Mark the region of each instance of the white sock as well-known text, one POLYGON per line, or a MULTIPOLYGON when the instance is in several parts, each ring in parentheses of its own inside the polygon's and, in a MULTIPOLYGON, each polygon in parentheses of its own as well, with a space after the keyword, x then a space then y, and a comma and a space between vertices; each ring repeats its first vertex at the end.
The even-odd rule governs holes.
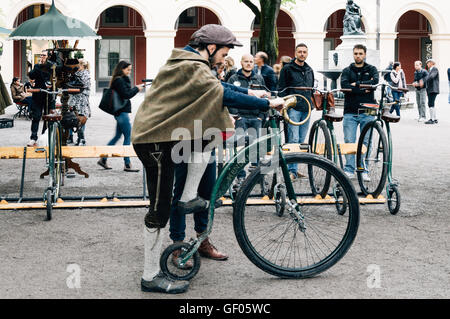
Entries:
POLYGON ((163 236, 165 233, 164 229, 154 228, 148 228, 144 226, 144 244, 145 250, 144 273, 142 278, 146 281, 152 281, 155 277, 160 271, 160 262, 159 264, 161 253, 163 236))
POLYGON ((431 108, 430 107, 430 112, 431 118, 432 120, 436 120, 436 112, 435 107, 431 108))
POLYGON ((200 153, 198 152, 192 152, 190 157, 190 161, 188 164, 188 171, 186 179, 185 185, 182 196, 180 201, 184 202, 188 202, 196 198, 198 193, 198 188, 204 173, 208 165, 211 156, 211 152, 200 153))

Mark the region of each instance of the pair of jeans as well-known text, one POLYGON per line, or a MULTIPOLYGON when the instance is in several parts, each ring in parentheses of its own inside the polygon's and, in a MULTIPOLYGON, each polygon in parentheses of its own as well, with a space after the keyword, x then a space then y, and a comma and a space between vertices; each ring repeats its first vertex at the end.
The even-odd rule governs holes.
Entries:
MULTIPOLYGON (((239 141, 239 145, 245 145, 240 140, 248 136, 248 145, 252 144, 260 135, 260 131, 262 126, 262 120, 256 117, 243 117, 235 122, 236 133, 235 137, 236 141, 239 141)), ((245 178, 247 173, 243 170, 236 176, 239 178, 245 178)), ((253 162, 252 165, 257 166, 258 164, 257 162, 253 162)), ((251 155, 252 160, 257 155, 251 155)))
MULTIPOLYGON (((119 114, 121 115, 115 116, 116 122, 117 120, 116 126, 116 130, 115 135, 111 141, 106 145, 110 146, 114 145, 118 142, 122 135, 124 136, 124 140, 123 145, 130 145, 131 143, 131 125, 129 115, 129 113, 123 112, 119 114)), ((129 157, 125 157, 124 159, 125 165, 129 165, 131 162, 129 157)), ((106 158, 103 159, 106 160, 106 158)))
MULTIPOLYGON (((186 221, 186 215, 178 213, 177 208, 178 203, 182 195, 184 189, 187 176, 188 164, 186 163, 175 164, 175 182, 174 191, 170 215, 170 238, 174 241, 182 241, 185 239, 186 221)), ((198 188, 198 195, 207 200, 211 200, 211 195, 216 179, 216 161, 215 161, 207 166, 198 188)), ((195 231, 199 234, 203 233, 206 230, 208 223, 209 210, 204 210, 193 214, 195 231)), ((212 154, 212 158, 215 158, 215 150, 212 154)))
POLYGON ((36 103, 32 103, 31 107, 31 111, 30 114, 32 119, 31 128, 31 134, 30 139, 33 140, 37 141, 38 139, 38 135, 39 125, 42 115, 44 106, 36 103))
POLYGON ((426 95, 427 97, 426 90, 424 89, 419 89, 421 90, 416 90, 416 101, 418 106, 419 118, 426 118, 426 95))
POLYGON ((33 100, 31 96, 29 96, 27 97, 23 100, 20 102, 27 104, 27 109, 29 113, 31 113, 33 102, 33 100))
POLYGON ((400 116, 400 100, 404 93, 396 91, 392 91, 392 93, 395 104, 393 104, 390 110, 390 114, 391 113, 395 110, 397 115, 400 116))
MULTIPOLYGON (((309 130, 310 118, 305 124, 300 126, 288 125, 288 144, 297 144, 304 143, 309 130)), ((295 122, 301 122, 305 120, 308 116, 308 112, 298 111, 294 109, 290 109, 288 113, 290 119, 295 122)), ((297 174, 297 170, 298 164, 289 164, 288 167, 290 172, 297 174)))
MULTIPOLYGON (((345 143, 356 143, 356 137, 358 125, 360 126, 360 134, 364 128, 366 124, 374 120, 374 117, 366 114, 359 114, 361 115, 353 114, 344 114, 343 126, 344 134, 344 139, 345 143)), ((356 160, 355 155, 345 155, 346 163, 344 167, 344 171, 350 173, 355 173, 356 167, 356 160)))

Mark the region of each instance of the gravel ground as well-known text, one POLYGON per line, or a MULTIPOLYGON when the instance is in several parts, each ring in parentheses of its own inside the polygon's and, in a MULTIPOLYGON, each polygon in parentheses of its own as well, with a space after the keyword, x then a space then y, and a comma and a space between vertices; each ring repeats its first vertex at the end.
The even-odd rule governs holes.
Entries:
MULTIPOLYGON (((142 293, 139 286, 143 268, 143 220, 146 208, 97 210, 93 209, 55 210, 52 222, 43 222, 45 212, 41 210, 23 211, 0 211, 0 298, 147 298, 151 299, 220 298, 246 298, 255 299, 276 298, 450 298, 449 233, 450 218, 449 207, 450 172, 447 167, 450 157, 450 107, 445 94, 438 96, 438 125, 425 125, 416 121, 417 109, 402 110, 402 122, 393 126, 394 146, 394 176, 399 181, 402 198, 402 208, 397 216, 390 215, 386 205, 361 206, 361 220, 357 237, 349 252, 338 264, 316 278, 304 280, 282 280, 271 276, 256 268, 241 251, 233 233, 231 208, 222 208, 217 211, 212 239, 218 248, 230 255, 229 262, 218 262, 203 259, 200 273, 193 279, 188 293, 176 296, 142 293), (78 264, 81 276, 80 288, 68 288, 72 264, 78 264), (367 281, 379 272, 379 285, 373 288, 367 281)), ((101 195, 116 193, 120 195, 142 195, 142 174, 122 172, 123 160, 117 159, 109 161, 115 170, 107 172, 101 170, 94 159, 78 161, 91 176, 88 180, 78 176, 65 182, 64 195, 101 195)), ((113 135, 115 123, 113 119, 96 108, 100 97, 96 94, 92 99, 93 117, 88 121, 86 133, 88 145, 105 145, 113 135)), ((21 160, 1 160, 0 196, 18 196, 20 182, 21 160)), ((19 118, 12 129, 0 129, 0 146, 20 146, 27 144, 31 122, 19 118)), ((28 160, 25 195, 29 197, 41 197, 47 181, 38 179, 46 164, 41 160, 28 160)), ((192 219, 188 218, 187 237, 194 236, 192 219)), ((143 98, 142 94, 133 100, 134 111, 143 98)), ((336 127, 338 140, 342 140, 342 127, 340 123, 336 127)), ((14 107, 8 107, 6 116, 14 114, 14 107)), ((133 159, 133 164, 140 168, 140 161, 133 159)), ((165 245, 171 244, 167 235, 165 245)))

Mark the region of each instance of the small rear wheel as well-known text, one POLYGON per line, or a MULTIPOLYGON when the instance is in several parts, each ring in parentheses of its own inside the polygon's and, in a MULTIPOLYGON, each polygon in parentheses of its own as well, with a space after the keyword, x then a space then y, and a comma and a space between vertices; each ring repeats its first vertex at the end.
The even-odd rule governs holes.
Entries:
MULTIPOLYGON (((332 159, 332 152, 331 137, 326 123, 323 119, 315 122, 312 126, 309 137, 309 144, 311 153, 324 157, 331 161, 332 159)), ((314 166, 309 164, 308 169, 308 175, 312 191, 314 195, 320 195, 323 199, 327 195, 330 185, 331 177, 329 173, 323 170, 317 169, 314 172, 314 166)))
POLYGON ((389 210, 392 215, 396 215, 399 212, 401 203, 401 198, 400 193, 397 186, 395 185, 389 185, 388 188, 388 200, 387 202, 389 210))
POLYGON ((343 215, 345 214, 347 210, 348 202, 347 198, 344 193, 342 187, 339 185, 338 184, 335 188, 335 192, 334 192, 336 203, 335 203, 337 211, 339 215, 343 215))
POLYGON ((184 281, 188 281, 196 276, 200 268, 201 263, 200 260, 200 256, 197 250, 188 260, 192 260, 193 264, 193 268, 185 268, 175 265, 174 261, 179 264, 180 264, 182 260, 192 248, 190 243, 175 243, 166 248, 163 252, 160 258, 160 265, 161 269, 167 276, 173 280, 184 281))
POLYGON ((277 184, 275 188, 275 200, 276 214, 280 217, 282 217, 285 211, 286 203, 286 188, 284 184, 277 184))

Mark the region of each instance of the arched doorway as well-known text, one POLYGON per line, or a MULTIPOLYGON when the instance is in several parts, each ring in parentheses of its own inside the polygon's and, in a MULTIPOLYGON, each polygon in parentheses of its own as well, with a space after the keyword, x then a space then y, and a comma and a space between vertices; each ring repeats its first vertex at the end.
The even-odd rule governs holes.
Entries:
POLYGON ((396 30, 398 32, 395 47, 395 60, 400 61, 405 72, 407 83, 412 83, 414 78, 414 62, 418 60, 422 62, 424 66, 427 59, 432 58, 432 42, 430 38, 432 31, 430 23, 424 15, 416 11, 408 11, 401 16, 397 23, 396 30))
POLYGON ((108 8, 101 13, 97 20, 96 27, 98 30, 97 34, 103 38, 96 41, 96 77, 97 89, 108 87, 114 68, 120 60, 126 60, 133 64, 133 69, 131 77, 132 85, 139 84, 146 76, 146 53, 145 22, 139 12, 127 6, 114 6, 108 8))
MULTIPOLYGON (((45 49, 51 48, 51 42, 44 40, 22 40, 18 41, 14 41, 13 47, 14 61, 13 73, 15 77, 21 78, 22 82, 26 81, 28 74, 32 69, 36 63, 38 63, 40 53, 45 49)), ((44 14, 49 10, 50 6, 49 4, 37 3, 27 7, 20 12, 15 19, 13 27, 16 28, 26 21, 40 16, 44 14)))
MULTIPOLYGON (((343 24, 344 16, 346 12, 343 8, 340 10, 336 11, 331 15, 330 15, 325 24, 324 29, 326 35, 324 41, 324 68, 328 70, 329 64, 329 56, 328 52, 334 50, 342 43, 341 36, 343 36, 343 24)), ((362 22, 362 29, 365 33, 366 30, 364 24, 362 22)))
MULTIPOLYGON (((295 53, 295 39, 292 32, 296 32, 295 24, 291 18, 287 13, 282 10, 280 10, 277 20, 277 27, 279 43, 279 48, 278 46, 279 53, 277 61, 277 64, 282 56, 288 56, 293 57, 295 53)), ((251 42, 251 52, 254 56, 259 50, 258 46, 258 42, 260 27, 259 16, 253 21, 253 27, 254 33, 251 42)))
POLYGON ((181 48, 185 47, 188 43, 193 33, 197 30, 203 26, 207 24, 221 24, 220 20, 215 13, 208 9, 203 7, 190 7, 182 12, 178 18, 175 25, 176 35, 174 40, 174 44, 175 48, 181 48))

